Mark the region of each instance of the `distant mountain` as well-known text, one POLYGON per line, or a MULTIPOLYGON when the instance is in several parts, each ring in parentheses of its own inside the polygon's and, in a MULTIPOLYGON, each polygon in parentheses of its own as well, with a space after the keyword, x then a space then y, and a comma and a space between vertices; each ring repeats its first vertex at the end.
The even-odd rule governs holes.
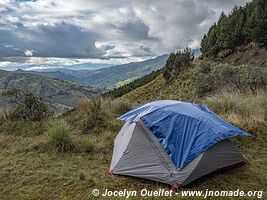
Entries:
MULTIPOLYGON (((62 69, 58 69, 54 71, 29 71, 31 73, 48 76, 70 81, 73 81, 80 84, 88 85, 92 85, 103 88, 113 88, 119 85, 126 83, 130 81, 141 77, 159 69, 163 67, 169 55, 163 55, 152 59, 147 60, 140 62, 134 62, 126 64, 118 65, 110 67, 97 70, 78 70, 62 69)), ((16 71, 26 73, 26 71, 20 70, 16 71)))
MULTIPOLYGON (((59 69, 58 69, 54 71, 25 71, 20 69, 15 72, 24 73, 28 73, 40 75, 46 76, 54 78, 62 79, 63 80, 70 81, 78 83, 80 83, 84 84, 81 80, 80 71, 73 70, 59 69)), ((87 70, 86 71, 87 73, 87 70)))
MULTIPOLYGON (((29 73, 25 73, 21 71, 11 72, 0 70, 0 92, 1 92, 7 89, 14 88, 18 88, 23 91, 29 91, 41 98, 55 107, 57 111, 64 111, 67 109, 78 105, 82 99, 89 98, 96 95, 99 95, 101 91, 99 89, 89 86, 83 86, 79 84, 72 82, 40 75, 29 73)), ((10 103, 8 99, 1 96, 0 101, 0 106, 4 106, 10 103)))
POLYGON ((165 65, 168 55, 163 55, 152 59, 147 60, 140 62, 134 62, 126 64, 114 66, 107 68, 102 69, 89 72, 88 72, 87 76, 87 80, 89 84, 95 85, 99 87, 114 88, 114 87, 130 81, 141 77, 148 74, 161 68, 165 65))

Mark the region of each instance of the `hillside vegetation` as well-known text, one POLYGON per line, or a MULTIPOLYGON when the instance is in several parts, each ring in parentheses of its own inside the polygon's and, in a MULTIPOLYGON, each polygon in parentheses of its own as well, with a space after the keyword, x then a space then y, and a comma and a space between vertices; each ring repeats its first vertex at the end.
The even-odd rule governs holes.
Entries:
POLYGON ((128 79, 133 80, 139 78, 163 67, 168 57, 168 55, 163 55, 155 58, 140 62, 134 62, 126 64, 114 66, 107 68, 102 69, 93 71, 87 73, 86 79, 90 85, 95 85, 101 88, 105 87, 109 89, 113 88, 120 85, 121 83, 130 80, 128 79))
MULTIPOLYGON (((266 199, 267 167, 267 79, 266 50, 264 46, 253 48, 245 43, 243 47, 238 50, 234 48, 233 52, 222 60, 208 56, 204 56, 203 60, 196 59, 193 61, 190 48, 171 54, 163 69, 145 77, 137 80, 109 93, 115 96, 111 99, 106 96, 83 101, 79 106, 58 117, 38 118, 34 121, 27 117, 13 118, 12 115, 22 109, 15 109, 9 112, 2 110, 0 114, 0 199, 96 199, 91 195, 92 189, 98 189, 102 192, 106 189, 113 190, 124 189, 140 191, 142 189, 155 190, 160 188, 171 189, 166 185, 147 180, 124 176, 110 175, 108 171, 112 155, 113 141, 123 124, 116 118, 130 109, 143 103, 159 99, 170 99, 194 102, 206 104, 221 117, 238 127, 250 133, 253 137, 231 139, 232 141, 248 159, 249 164, 196 181, 182 189, 185 190, 215 190, 224 191, 229 190, 264 191, 262 199, 266 199), (256 54, 260 57, 252 56, 256 54)), ((244 197, 215 197, 210 199, 244 199, 244 197)), ((245 8, 260 3, 266 1, 254 0, 252 4, 248 4, 245 8)), ((115 197, 99 198, 100 199, 119 199, 115 197)), ((40 103, 38 98, 31 98, 31 100, 40 103)), ((176 196, 169 199, 184 199, 176 196)), ((194 197, 185 199, 204 199, 194 197)), ((140 197, 134 197, 130 199, 140 199, 140 197)), ((149 197, 146 199, 155 199, 155 197, 149 197)), ((247 199, 256 199, 255 196, 247 199)), ((231 20, 227 16, 226 21, 231 20)))
MULTIPOLYGON (((15 88, 19 89, 24 92, 30 92, 39 97, 50 104, 54 107, 56 111, 61 112, 68 110, 68 109, 78 105, 85 98, 89 98, 100 94, 102 92, 98 89, 90 86, 83 86, 76 83, 71 82, 39 75, 28 73, 16 72, 0 71, 0 93, 6 90, 10 89, 15 88)), ((8 105, 12 105, 10 101, 6 98, 1 95, 0 102, 0 108, 8 105)))
MULTIPOLYGON (((109 175, 108 170, 112 154, 112 146, 113 140, 122 125, 115 117, 130 109, 133 105, 120 100, 111 101, 102 99, 96 99, 90 102, 85 102, 77 108, 59 119, 55 119, 45 122, 33 122, 2 120, 0 127, 0 165, 1 169, 0 176, 0 199, 7 199, 11 198, 20 199, 92 199, 91 193, 94 188, 115 190, 119 188, 125 188, 139 191, 144 188, 155 190, 161 188, 169 189, 169 186, 147 180, 128 177, 109 175)), ((261 93, 257 94, 243 95, 236 93, 226 93, 222 92, 202 99, 203 103, 207 103, 219 115, 239 127, 251 133, 254 137, 244 138, 235 138, 233 141, 246 156, 251 164, 222 173, 211 176, 193 183, 183 189, 187 190, 231 190, 264 190, 266 181, 266 155, 267 139, 266 135, 267 127, 266 121, 267 111, 267 95, 261 93)), ((115 197, 105 199, 116 199, 115 197)), ((140 199, 136 197, 131 199, 140 199)))
POLYGON ((131 81, 131 82, 124 85, 118 87, 105 93, 104 96, 109 97, 115 98, 120 97, 129 92, 150 82, 153 80, 162 73, 162 69, 160 69, 158 70, 153 72, 138 79, 131 81))
POLYGON ((211 26, 207 34, 205 34, 202 40, 201 45, 201 51, 204 57, 224 57, 229 55, 241 45, 246 45, 252 42, 255 42, 262 46, 267 46, 267 31, 266 27, 267 21, 267 0, 254 0, 250 3, 248 3, 243 7, 239 7, 235 6, 231 13, 228 16, 222 13, 218 22, 211 26))
MULTIPOLYGON (((190 67, 184 69, 175 77, 169 81, 165 80, 162 73, 150 82, 137 88, 119 98, 113 100, 102 98, 96 98, 90 101, 85 101, 78 107, 60 117, 44 121, 35 122, 20 120, 12 120, 3 111, 0 120, 0 157, 1 177, 0 181, 1 199, 11 198, 20 199, 45 199, 49 198, 66 199, 92 199, 91 192, 94 188, 115 190, 119 188, 125 188, 139 191, 144 188, 155 190, 161 188, 169 189, 169 186, 151 181, 129 177, 117 176, 108 174, 112 153, 112 143, 123 123, 115 119, 120 115, 126 112, 133 107, 142 103, 158 99, 174 99, 207 104, 212 110, 231 123, 252 134, 250 138, 234 138, 233 141, 247 158, 250 164, 197 181, 185 187, 185 190, 237 190, 264 190, 267 179, 266 175, 267 127, 267 103, 266 82, 261 79, 254 80, 253 75, 254 71, 245 65, 235 66, 228 64, 220 64, 210 61, 194 61, 190 67), (242 88, 236 89, 233 80, 248 74, 252 76, 249 80, 240 78, 239 82, 242 88), (253 87, 249 86, 254 83, 253 87)), ((237 198, 224 198, 228 200, 237 198)), ((266 78, 266 73, 261 75, 266 78)), ((140 199, 136 197, 131 199, 140 199)))

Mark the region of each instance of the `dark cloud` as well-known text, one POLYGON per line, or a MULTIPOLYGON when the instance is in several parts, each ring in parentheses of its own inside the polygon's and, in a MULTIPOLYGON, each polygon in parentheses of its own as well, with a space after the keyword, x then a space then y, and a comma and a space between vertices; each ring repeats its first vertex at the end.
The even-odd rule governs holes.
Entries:
POLYGON ((11 30, 0 30, 0 55, 5 57, 10 56, 24 56, 26 50, 33 50, 33 55, 43 57, 85 57, 98 58, 104 55, 105 52, 101 50, 96 48, 95 43, 95 39, 97 36, 93 33, 91 33, 75 25, 67 24, 63 22, 63 23, 52 25, 39 25, 35 27, 26 27, 20 24, 15 29, 11 30))
POLYGON ((129 40, 135 40, 133 41, 140 40, 146 40, 153 39, 148 36, 149 28, 148 26, 143 23, 139 21, 134 21, 136 22, 129 22, 117 25, 115 25, 115 26, 120 33, 121 33, 123 37, 129 40))
POLYGON ((121 58, 137 56, 154 56, 160 54, 167 53, 176 49, 180 49, 187 45, 193 48, 197 48, 204 33, 208 30, 209 26, 217 20, 222 11, 228 13, 234 5, 245 5, 247 0, 174 0, 163 1, 161 0, 131 0, 127 1, 121 0, 92 0, 89 4, 87 0, 66 1, 56 0, 36 1, 30 0, 26 1, 20 0, 0 0, 0 57, 23 56, 58 57, 76 57, 99 58, 103 59, 112 58, 121 58))
POLYGON ((58 57, 87 57, 96 58, 101 57, 105 53, 95 47, 95 38, 97 37, 94 33, 84 30, 77 26, 64 23, 62 23, 55 26, 47 26, 41 25, 36 28, 35 32, 36 34, 34 40, 35 43, 33 48, 37 56, 45 56, 49 57, 53 56, 58 57))

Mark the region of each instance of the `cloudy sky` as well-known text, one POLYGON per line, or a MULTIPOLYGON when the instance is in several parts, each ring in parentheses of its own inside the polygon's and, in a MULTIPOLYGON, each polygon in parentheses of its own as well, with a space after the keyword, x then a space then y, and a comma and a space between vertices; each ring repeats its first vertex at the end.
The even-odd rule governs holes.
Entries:
POLYGON ((200 41, 204 33, 206 33, 210 25, 216 21, 222 11, 227 13, 232 9, 234 5, 244 5, 248 0, 0 0, 0 59, 2 62, 1 66, 5 66, 5 63, 9 63, 15 57, 23 57, 28 58, 37 57, 41 57, 65 58, 75 58, 79 61, 82 58, 100 60, 108 60, 112 63, 126 62, 134 60, 138 60, 163 54, 188 46, 194 49, 199 47, 200 41))

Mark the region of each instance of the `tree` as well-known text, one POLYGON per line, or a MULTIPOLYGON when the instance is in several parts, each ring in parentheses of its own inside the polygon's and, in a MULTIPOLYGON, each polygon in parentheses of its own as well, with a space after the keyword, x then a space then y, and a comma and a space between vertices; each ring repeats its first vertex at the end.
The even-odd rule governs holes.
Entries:
POLYGON ((267 45, 267 0, 254 0, 250 3, 248 3, 243 7, 239 7, 235 6, 230 14, 226 15, 222 13, 218 21, 218 23, 211 26, 207 34, 204 35, 201 44, 201 51, 204 57, 215 57, 222 51, 227 51, 232 52, 237 47, 241 45, 245 45, 251 42, 255 42, 267 45))
POLYGON ((200 51, 201 51, 203 56, 206 56, 207 52, 208 52, 209 48, 207 40, 208 38, 206 34, 205 34, 201 42, 201 44, 200 51))
POLYGON ((267 4, 266 0, 256 0, 251 6, 251 10, 248 14, 247 25, 247 30, 248 36, 250 39, 252 41, 260 43, 265 43, 266 45, 267 39, 267 13, 266 15, 267 9, 267 4))
POLYGON ((194 54, 190 48, 187 47, 181 51, 178 51, 176 54, 172 52, 167 60, 163 74, 164 79, 167 81, 171 80, 173 78, 171 77, 177 76, 180 72, 182 70, 190 66, 194 58, 194 54))

